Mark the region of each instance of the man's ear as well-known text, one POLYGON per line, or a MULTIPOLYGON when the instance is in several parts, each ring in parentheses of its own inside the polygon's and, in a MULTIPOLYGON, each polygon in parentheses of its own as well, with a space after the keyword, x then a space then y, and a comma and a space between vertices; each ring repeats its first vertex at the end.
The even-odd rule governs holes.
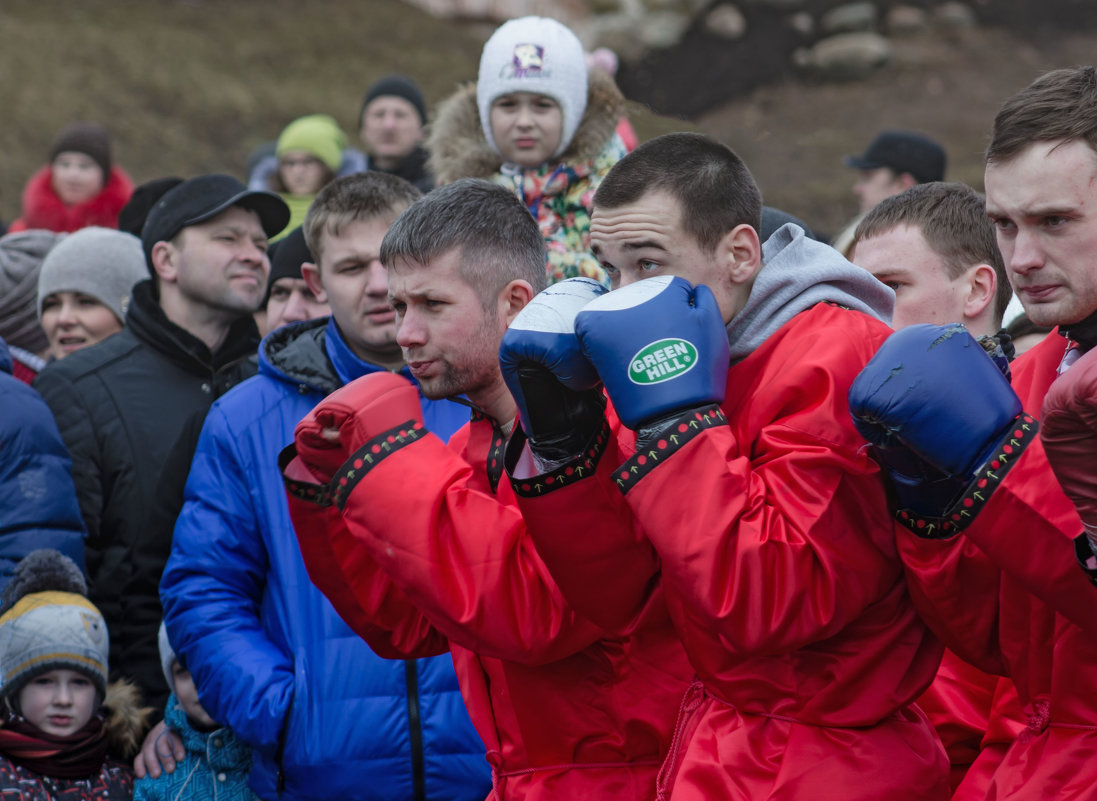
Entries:
POLYGON ((311 262, 304 262, 301 266, 301 275, 307 286, 315 297, 317 301, 324 303, 329 302, 322 283, 320 267, 316 264, 311 262))
POLYGON ((174 283, 178 276, 178 251, 171 242, 162 240, 154 244, 151 253, 153 271, 161 283, 174 283))
POLYGON ((981 315, 994 302, 997 290, 997 276, 993 268, 986 264, 980 264, 968 269, 966 277, 967 293, 964 304, 964 314, 966 318, 975 318, 981 315))
POLYGON ((520 279, 513 279, 500 292, 498 298, 498 315, 509 325, 514 318, 532 299, 536 293, 527 281, 520 279))
POLYGON ((732 284, 742 284, 751 281, 761 264, 761 242, 757 231, 750 224, 740 224, 727 233, 721 240, 717 247, 719 256, 728 268, 727 275, 732 284))
POLYGON ((909 172, 905 172, 898 175, 898 179, 903 188, 904 191, 918 184, 918 180, 909 172))

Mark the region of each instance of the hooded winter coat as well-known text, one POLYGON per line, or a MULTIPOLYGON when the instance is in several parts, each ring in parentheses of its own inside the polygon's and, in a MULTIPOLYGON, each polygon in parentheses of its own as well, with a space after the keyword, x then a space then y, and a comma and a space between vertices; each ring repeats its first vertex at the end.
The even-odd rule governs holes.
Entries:
POLYGON ((30 179, 24 190, 21 216, 8 226, 9 233, 35 229, 42 229, 58 232, 72 232, 91 225, 117 229, 119 213, 134 191, 133 181, 119 166, 112 166, 103 188, 97 195, 87 201, 70 205, 61 200, 52 186, 52 167, 46 164, 30 179))
POLYGON ((594 193, 612 166, 628 152, 615 129, 625 110, 624 99, 612 78, 598 70, 591 70, 589 77, 587 106, 574 137, 560 158, 537 168, 526 168, 504 163, 500 154, 489 146, 483 133, 477 105, 476 84, 467 84, 440 104, 427 141, 430 157, 428 168, 443 185, 465 177, 489 179, 514 191, 538 222, 548 250, 546 267, 550 283, 576 276, 587 276, 606 283, 604 271, 589 251, 590 215, 594 193))
POLYGON ((0 447, 0 591, 7 584, 17 563, 28 553, 38 548, 54 548, 81 566, 84 562, 84 529, 71 472, 71 461, 52 414, 38 393, 11 375, 12 362, 4 341, 0 340, 0 447))
POLYGON ((193 728, 181 704, 173 693, 169 698, 164 718, 166 725, 181 737, 186 754, 171 773, 164 772, 157 779, 147 776, 136 781, 132 801, 257 801, 257 797, 248 788, 247 779, 251 764, 251 750, 234 735, 230 729, 221 728, 210 731, 199 731, 193 728))
MULTIPOLYGON (((359 376, 382 369, 355 357, 331 319, 285 325, 262 340, 258 375, 217 401, 208 415, 198 443, 161 588, 165 626, 181 662, 190 670, 205 709, 253 748, 252 789, 262 798, 385 801, 389 799, 479 801, 489 790, 483 747, 462 706, 452 661, 448 657, 403 661, 382 660, 348 627, 308 577, 296 539, 277 462, 280 450, 293 440, 294 427, 324 396, 359 376)), ((439 430, 452 431, 469 416, 467 408, 449 401, 424 401, 424 414, 439 430)))
POLYGON ((542 557, 576 608, 613 631, 633 631, 661 594, 699 678, 683 701, 673 747, 662 769, 656 798, 680 801, 842 798, 847 801, 948 799, 947 762, 935 732, 913 702, 933 679, 943 649, 914 612, 895 547, 882 478, 851 421, 846 397, 856 375, 891 331, 879 318, 890 314, 891 293, 824 245, 808 240, 798 228, 787 224, 763 245, 764 266, 756 276, 746 305, 728 325, 731 358, 725 402, 682 416, 677 431, 638 453, 633 432, 618 426, 592 461, 596 468, 575 479, 581 464, 570 464, 547 476, 514 481, 521 509, 542 557))

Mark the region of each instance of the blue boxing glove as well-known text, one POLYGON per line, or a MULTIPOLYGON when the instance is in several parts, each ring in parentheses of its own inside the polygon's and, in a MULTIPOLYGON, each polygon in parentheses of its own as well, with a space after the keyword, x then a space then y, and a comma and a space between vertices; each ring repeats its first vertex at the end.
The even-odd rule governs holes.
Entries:
POLYGON ((588 278, 573 278, 552 285, 537 295, 519 312, 504 334, 499 353, 501 370, 505 381, 518 406, 521 423, 533 453, 544 463, 557 464, 568 461, 581 453, 600 428, 604 417, 605 402, 598 373, 581 351, 574 329, 575 316, 590 302, 607 291, 601 284, 588 278))
POLYGON ((924 324, 906 327, 892 334, 854 380, 849 393, 850 411, 858 431, 874 445, 878 460, 888 471, 901 507, 927 517, 941 517, 964 492, 980 467, 992 456, 996 447, 1011 433, 1022 406, 1012 387, 980 344, 959 324, 940 326, 924 324))
POLYGON ((631 429, 649 429, 658 421, 668 421, 677 412, 723 401, 729 364, 729 347, 722 313, 711 291, 705 286, 695 287, 680 277, 662 276, 633 283, 590 302, 576 317, 576 329, 583 351, 597 370, 622 422, 631 429))

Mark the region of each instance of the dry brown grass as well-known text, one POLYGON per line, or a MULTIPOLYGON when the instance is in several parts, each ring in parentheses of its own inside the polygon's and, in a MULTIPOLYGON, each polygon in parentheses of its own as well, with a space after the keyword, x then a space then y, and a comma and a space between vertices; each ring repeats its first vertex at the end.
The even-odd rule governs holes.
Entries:
MULTIPOLYGON (((0 7, 0 106, 8 123, 0 129, 0 217, 9 221, 18 214, 22 186, 44 160, 52 137, 63 126, 78 119, 104 122, 115 136, 115 158, 138 182, 169 174, 187 176, 216 170, 242 175, 248 152, 257 144, 275 137, 284 125, 297 116, 317 111, 333 113, 353 140, 361 97, 371 81, 391 72, 404 72, 419 81, 430 104, 441 100, 461 81, 474 79, 481 46, 491 27, 457 25, 430 17, 396 0, 327 0, 308 2, 281 0, 4 0, 0 7)), ((637 130, 645 137, 682 127, 680 122, 656 119, 638 108, 637 130)))

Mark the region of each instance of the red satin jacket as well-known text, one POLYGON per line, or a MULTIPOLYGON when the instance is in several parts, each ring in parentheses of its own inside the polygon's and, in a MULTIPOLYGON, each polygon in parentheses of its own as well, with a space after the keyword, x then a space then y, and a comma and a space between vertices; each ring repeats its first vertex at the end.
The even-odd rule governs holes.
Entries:
POLYGON ((633 453, 633 435, 623 428, 587 466, 595 475, 577 480, 561 473, 515 484, 531 534, 566 596, 583 612, 611 630, 636 632, 654 606, 665 603, 700 679, 684 702, 673 748, 661 776, 658 796, 684 801, 788 799, 946 799, 949 793, 947 760, 935 732, 913 702, 932 681, 943 649, 916 614, 907 591, 880 472, 852 424, 846 397, 851 383, 891 329, 860 313, 822 303, 794 317, 729 372, 723 408, 685 415, 671 434, 642 453, 633 453))
POLYGON ((636 636, 612 635, 578 614, 566 602, 535 551, 502 470, 504 436, 498 427, 479 416, 454 436, 448 447, 429 433, 405 441, 347 487, 344 508, 309 503, 307 485, 293 489, 296 462, 287 466, 290 508, 309 574, 344 618, 378 653, 391 658, 421 657, 451 651, 468 711, 486 746, 498 799, 528 801, 617 799, 644 801, 653 797, 657 770, 668 750, 676 713, 693 672, 662 605, 653 606, 636 636))
MULTIPOLYGON (((1081 532, 1081 523, 1050 469, 1038 437, 1027 446, 964 533, 949 540, 922 540, 901 526, 897 535, 918 609, 951 649, 980 668, 1012 678, 1028 723, 1006 752, 981 794, 966 786, 964 797, 1016 801, 1090 799, 1097 784, 1097 694, 1097 618, 1093 615, 1097 593, 1075 560, 1072 539, 1081 532)), ((1027 412, 1037 415, 1066 348, 1066 340, 1053 333, 1013 363, 1013 384, 1027 412)))

